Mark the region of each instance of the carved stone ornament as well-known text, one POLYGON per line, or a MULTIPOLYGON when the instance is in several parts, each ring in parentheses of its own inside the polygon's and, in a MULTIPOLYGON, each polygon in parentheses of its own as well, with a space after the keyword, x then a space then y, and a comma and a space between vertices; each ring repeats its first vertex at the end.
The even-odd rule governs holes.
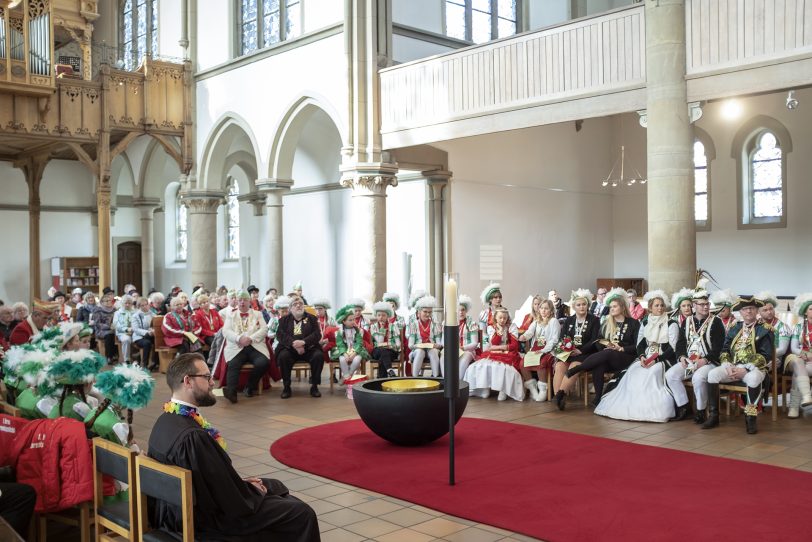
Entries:
POLYGON ((41 16, 44 12, 48 10, 49 4, 48 0, 29 0, 28 3, 29 18, 33 19, 34 18, 41 16))
POLYGON ((182 203, 188 208, 189 212, 193 214, 197 213, 204 214, 216 214, 219 208, 224 202, 224 198, 221 196, 207 196, 203 197, 199 196, 184 196, 182 199, 182 203))
POLYGON ((386 174, 350 174, 342 178, 340 182, 341 186, 355 190, 364 190, 376 194, 384 194, 387 186, 397 186, 398 182, 396 175, 386 174))

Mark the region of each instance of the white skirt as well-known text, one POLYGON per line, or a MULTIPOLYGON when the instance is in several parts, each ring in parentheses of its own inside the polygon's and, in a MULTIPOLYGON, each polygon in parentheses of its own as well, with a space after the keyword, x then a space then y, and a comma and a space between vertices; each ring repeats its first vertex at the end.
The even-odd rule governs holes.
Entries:
POLYGON ((524 401, 524 390, 522 376, 515 368, 507 364, 485 358, 472 363, 465 372, 464 379, 469 385, 469 395, 488 397, 491 390, 505 393, 511 398, 517 401, 524 401))
POLYGON ((621 420, 664 422, 675 415, 674 401, 664 381, 665 364, 657 363, 652 367, 647 369, 642 367, 639 361, 635 361, 628 369, 626 373, 615 388, 603 396, 598 406, 594 412, 599 415, 621 420))

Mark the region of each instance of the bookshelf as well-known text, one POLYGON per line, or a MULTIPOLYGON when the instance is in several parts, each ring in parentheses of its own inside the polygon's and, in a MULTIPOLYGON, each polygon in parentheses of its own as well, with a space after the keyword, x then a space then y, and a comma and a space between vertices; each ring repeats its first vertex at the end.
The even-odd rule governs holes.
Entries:
POLYGON ((67 292, 77 287, 99 291, 99 266, 97 257, 65 257, 61 259, 62 283, 63 290, 67 292))

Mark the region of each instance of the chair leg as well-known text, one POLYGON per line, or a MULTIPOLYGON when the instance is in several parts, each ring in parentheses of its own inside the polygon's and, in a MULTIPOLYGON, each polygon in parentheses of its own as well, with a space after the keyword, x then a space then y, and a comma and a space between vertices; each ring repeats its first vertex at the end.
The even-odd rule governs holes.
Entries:
POLYGON ((81 542, 91 542, 90 530, 91 516, 90 507, 89 503, 84 503, 79 506, 80 522, 81 542))
POLYGON ((47 519, 44 514, 39 516, 38 523, 38 536, 39 542, 47 542, 47 519))

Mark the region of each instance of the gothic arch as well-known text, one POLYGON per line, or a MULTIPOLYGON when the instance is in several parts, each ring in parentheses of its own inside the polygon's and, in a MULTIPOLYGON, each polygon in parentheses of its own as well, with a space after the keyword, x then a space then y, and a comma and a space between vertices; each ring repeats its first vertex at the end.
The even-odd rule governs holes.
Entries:
MULTIPOLYGON (((232 151, 232 145, 241 137, 246 137, 253 155, 253 160, 248 159, 247 163, 251 164, 253 171, 258 171, 257 160, 259 155, 256 139, 247 122, 234 112, 226 112, 215 125, 206 142, 199 167, 199 173, 198 186, 202 189, 214 189, 221 190, 224 186, 224 178, 227 170, 226 165, 230 155, 240 151, 232 151)), ((249 155, 248 151, 243 151, 245 155, 249 155)))

